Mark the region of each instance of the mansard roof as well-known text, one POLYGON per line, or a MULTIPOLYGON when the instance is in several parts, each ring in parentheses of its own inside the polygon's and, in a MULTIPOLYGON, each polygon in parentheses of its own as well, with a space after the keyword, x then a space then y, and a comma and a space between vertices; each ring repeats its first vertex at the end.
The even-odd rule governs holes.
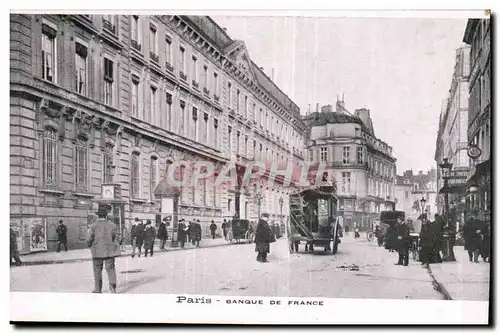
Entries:
POLYGON ((309 127, 319 126, 323 126, 327 124, 350 123, 360 124, 363 130, 369 134, 369 130, 362 121, 362 120, 357 117, 348 114, 336 112, 315 112, 303 117, 303 121, 307 123, 309 127))

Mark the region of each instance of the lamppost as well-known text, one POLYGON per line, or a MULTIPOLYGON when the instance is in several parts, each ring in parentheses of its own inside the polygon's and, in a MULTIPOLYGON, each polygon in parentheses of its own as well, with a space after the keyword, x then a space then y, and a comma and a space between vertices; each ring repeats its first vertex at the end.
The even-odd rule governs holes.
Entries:
POLYGON ((284 230, 283 215, 283 205, 284 201, 282 197, 279 198, 280 212, 280 226, 281 234, 284 234, 284 230))
POLYGON ((263 196, 261 192, 259 190, 255 195, 255 196, 257 203, 258 215, 258 219, 260 219, 261 215, 261 201, 263 198, 263 196))
POLYGON ((425 219, 428 218, 424 215, 425 211, 424 212, 425 208, 426 200, 423 196, 420 200, 420 204, 421 212, 422 219, 425 219))
POLYGON ((444 158, 442 163, 438 166, 442 169, 443 187, 444 196, 445 204, 445 225, 443 231, 443 245, 442 249, 443 253, 443 261, 455 261, 455 258, 453 250, 454 239, 455 235, 452 230, 450 226, 450 212, 448 192, 448 183, 450 176, 452 165, 448 160, 448 158, 444 158))

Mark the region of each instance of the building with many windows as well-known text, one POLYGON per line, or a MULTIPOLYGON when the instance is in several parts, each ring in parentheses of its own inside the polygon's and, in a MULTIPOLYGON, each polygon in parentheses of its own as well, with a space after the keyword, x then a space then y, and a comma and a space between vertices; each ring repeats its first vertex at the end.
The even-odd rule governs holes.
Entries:
MULTIPOLYGON (((211 162, 217 166, 216 174, 231 160, 242 166, 251 160, 276 160, 282 168, 290 159, 301 160, 304 126, 300 118, 299 109, 250 58, 243 41, 234 40, 209 17, 168 15, 160 16, 116 15, 16 15, 10 16, 10 114, 11 118, 10 191, 11 225, 18 231, 20 248, 24 251, 53 250, 56 244, 56 225, 60 218, 67 224, 70 249, 84 247, 88 223, 98 201, 107 201, 114 205, 115 219, 127 227, 134 218, 157 220, 162 218, 162 201, 155 195, 155 186, 165 177, 169 165, 178 160, 211 162)), ((287 208, 287 189, 278 185, 271 187, 253 185, 247 189, 217 188, 211 180, 199 180, 199 184, 180 187, 179 215, 187 220, 200 219, 206 234, 211 220, 220 223, 223 217, 257 218, 257 197, 262 196, 262 209, 274 214, 273 219, 278 220, 280 197, 287 208)), ((187 171, 181 168, 178 175, 182 179, 187 171)))
POLYGON ((463 42, 470 46, 470 66, 468 112, 468 126, 467 135, 469 147, 476 147, 480 149, 480 155, 472 157, 470 161, 471 170, 467 181, 469 189, 466 201, 466 208, 479 210, 481 219, 490 220, 491 210, 491 166, 490 162, 491 146, 491 52, 491 19, 468 19, 463 38, 463 42))
POLYGON ((455 208, 461 213, 464 211, 465 195, 467 190, 466 183, 470 168, 470 160, 467 155, 468 145, 467 135, 468 113, 468 80, 470 72, 470 47, 464 46, 456 50, 456 57, 455 66, 451 82, 448 98, 444 101, 440 116, 438 133, 436 143, 435 159, 437 168, 437 186, 439 194, 437 211, 444 214, 444 190, 443 170, 439 167, 446 158, 452 165, 452 171, 445 176, 449 178, 449 186, 446 190, 449 194, 449 201, 457 204, 455 208))
POLYGON ((369 110, 365 109, 357 109, 353 115, 347 111, 343 101, 337 101, 335 112, 331 105, 323 106, 320 112, 311 113, 303 118, 308 127, 306 148, 309 161, 325 163, 333 171, 337 186, 337 192, 339 199, 339 207, 347 225, 352 227, 355 222, 363 229, 368 228, 373 221, 378 219, 380 211, 392 210, 394 206, 394 186, 396 171, 396 160, 392 154, 392 147, 375 136, 374 129, 369 110))

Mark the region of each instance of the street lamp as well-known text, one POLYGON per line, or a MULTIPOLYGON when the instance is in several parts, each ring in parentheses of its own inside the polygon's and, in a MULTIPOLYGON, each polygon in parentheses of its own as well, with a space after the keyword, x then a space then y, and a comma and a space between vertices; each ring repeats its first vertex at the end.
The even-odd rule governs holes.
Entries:
POLYGON ((258 219, 260 219, 261 215, 261 201, 263 198, 263 196, 261 192, 259 190, 255 195, 255 196, 257 203, 258 215, 258 219))
POLYGON ((443 261, 455 261, 455 258, 453 250, 454 238, 455 236, 452 229, 450 227, 450 213, 448 191, 448 183, 450 176, 451 169, 453 165, 448 160, 448 158, 444 158, 442 163, 438 165, 442 169, 443 187, 444 196, 445 204, 445 225, 443 231, 443 261))
POLYGON ((423 220, 425 218, 427 217, 424 217, 424 211, 426 200, 423 196, 420 201, 421 205, 421 212, 423 220))
POLYGON ((284 201, 282 197, 279 198, 280 212, 280 229, 282 234, 284 234, 284 230, 283 217, 283 205, 284 201))

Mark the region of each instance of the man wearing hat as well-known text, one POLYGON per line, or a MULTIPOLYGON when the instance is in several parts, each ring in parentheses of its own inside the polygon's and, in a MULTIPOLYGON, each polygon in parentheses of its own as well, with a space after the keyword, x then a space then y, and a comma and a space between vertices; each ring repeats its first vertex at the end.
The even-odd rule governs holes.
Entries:
POLYGON ((184 221, 185 223, 185 219, 180 219, 178 225, 178 239, 181 248, 184 248, 186 240, 186 236, 185 229, 186 227, 184 221))
POLYGON ((267 221, 269 218, 269 213, 263 213, 260 218, 256 229, 255 236, 255 241, 256 245, 255 250, 258 253, 257 258, 257 262, 268 262, 267 255, 270 251, 270 243, 275 241, 274 235, 272 230, 267 221))
POLYGON ((101 293, 102 287, 102 272, 104 266, 108 275, 109 287, 109 291, 112 293, 116 293, 116 288, 117 282, 115 266, 115 258, 120 256, 119 246, 121 242, 121 238, 117 226, 108 218, 108 214, 111 210, 110 206, 106 204, 104 205, 100 205, 98 211, 98 219, 90 228, 88 241, 88 245, 91 249, 91 253, 93 261, 93 267, 95 284, 94 293, 101 293))

